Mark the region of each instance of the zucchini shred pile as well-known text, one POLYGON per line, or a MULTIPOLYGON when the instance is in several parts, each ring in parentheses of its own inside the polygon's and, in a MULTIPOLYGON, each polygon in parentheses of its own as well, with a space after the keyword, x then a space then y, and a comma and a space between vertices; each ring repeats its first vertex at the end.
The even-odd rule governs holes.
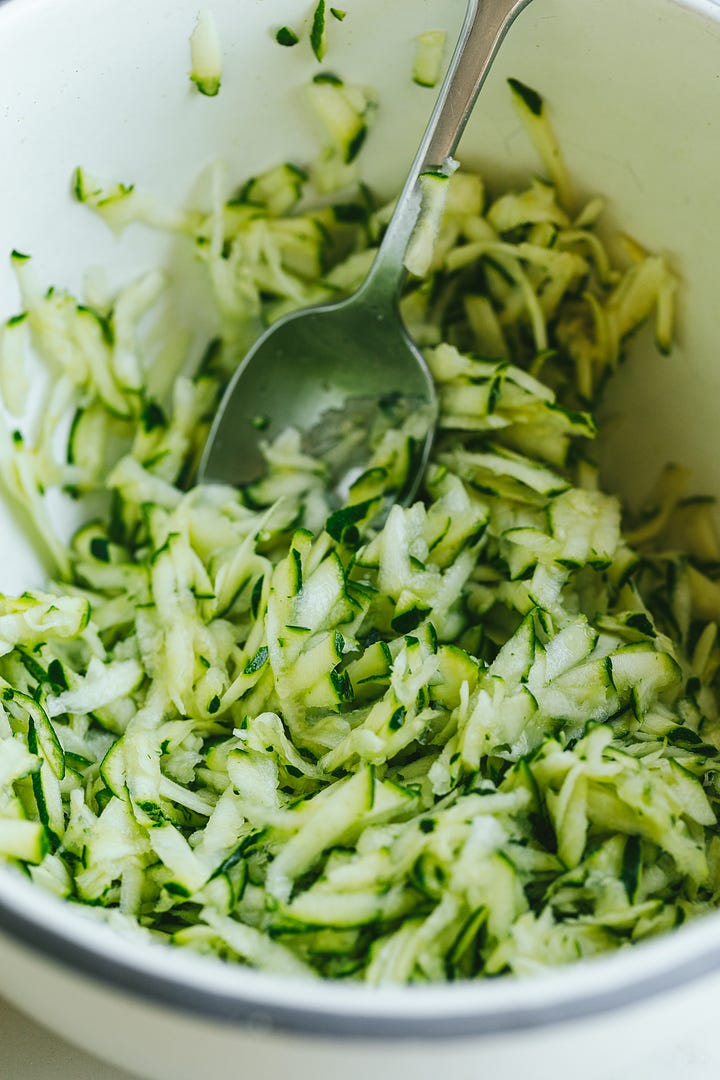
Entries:
MULTIPOLYGON (((720 880, 717 683, 720 555, 705 500, 686 498, 683 470, 667 469, 646 514, 623 533, 619 500, 600 491, 591 452, 596 425, 591 411, 634 329, 654 316, 659 346, 670 348, 674 279, 664 259, 626 240, 626 265, 618 270, 594 229, 603 204, 595 198, 577 212, 541 97, 513 81, 513 97, 541 154, 548 179, 489 198, 479 175, 459 171, 444 183, 444 205, 423 275, 409 278, 401 311, 436 380, 442 405, 438 433, 419 502, 386 510, 413 460, 412 437, 402 430, 379 432, 372 459, 339 510, 329 505, 326 467, 289 430, 267 447, 268 477, 244 490, 190 482, 222 385, 261 324, 287 311, 349 292, 363 280, 390 209, 375 207, 366 189, 320 210, 296 210, 305 176, 291 165, 268 171, 228 198, 216 170, 210 210, 163 212, 129 186, 105 184, 78 170, 74 191, 117 226, 139 217, 187 235, 214 286, 222 329, 193 374, 181 374, 186 339, 147 326, 166 283, 156 271, 109 299, 39 289, 26 256, 13 255, 25 309, 2 329, 0 380, 7 422, 0 429, 0 469, 8 498, 22 506, 57 567, 47 590, 0 597, 0 855, 39 885, 129 931, 270 971, 381 983, 415 982, 527 973, 639 941, 716 907, 720 880), (107 514, 82 526, 67 544, 52 529, 55 501, 60 493, 106 499, 107 514), (41 410, 29 416, 22 373, 31 346, 50 372, 41 410), (60 453, 57 444, 69 409, 74 417, 60 453)), ((345 125, 325 158, 349 166, 368 107, 359 91, 326 79, 321 94, 339 93, 345 125)))

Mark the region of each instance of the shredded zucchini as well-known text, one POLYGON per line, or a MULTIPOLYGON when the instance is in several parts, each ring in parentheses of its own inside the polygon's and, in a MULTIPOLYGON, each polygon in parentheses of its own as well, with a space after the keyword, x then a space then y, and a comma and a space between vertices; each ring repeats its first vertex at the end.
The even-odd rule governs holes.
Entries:
POLYGON ((413 80, 419 85, 432 88, 437 85, 441 75, 443 58, 447 36, 445 31, 439 30, 425 31, 418 36, 415 43, 415 54, 412 71, 413 80))
POLYGON ((320 193, 328 193, 357 185, 359 174, 357 159, 366 139, 376 105, 372 92, 356 84, 348 84, 333 73, 323 72, 315 77, 306 91, 310 106, 328 140, 320 157, 311 170, 315 186, 320 193))
MULTIPOLYGON (((166 284, 161 273, 146 276, 103 304, 37 286, 28 257, 14 256, 25 310, 5 326, 0 343, 0 387, 7 412, 0 434, 0 473, 7 497, 24 507, 57 570, 46 590, 0 597, 0 856, 70 903, 89 904, 163 941, 271 971, 384 983, 523 974, 631 944, 714 908, 720 888, 718 671, 720 667, 720 554, 707 500, 689 498, 684 471, 668 469, 639 521, 625 522, 618 499, 599 490, 593 458, 594 405, 638 324, 654 316, 663 348, 669 346, 674 278, 664 258, 634 246, 628 266, 612 264, 597 230, 598 200, 577 212, 539 94, 512 83, 550 176, 523 189, 491 194, 479 176, 460 172, 440 180, 444 192, 419 242, 401 308, 410 330, 423 347, 442 402, 439 431, 420 501, 384 512, 413 461, 412 432, 380 425, 369 465, 339 509, 328 504, 326 465, 290 430, 266 447, 268 476, 246 490, 191 484, 195 463, 226 377, 261 324, 286 311, 346 293, 362 280, 389 215, 362 187, 335 207, 296 212, 307 177, 289 164, 252 178, 233 195, 214 173, 210 211, 175 214, 207 269, 223 328, 189 376, 182 340, 158 356, 149 319, 166 284), (66 539, 54 535, 49 501, 104 496, 106 512, 66 539), (50 372, 40 413, 26 416, 25 354, 32 346, 50 372), (68 417, 67 452, 56 453, 68 417)), ((313 84, 313 103, 345 164, 363 128, 367 99, 333 77, 313 84)), ((101 214, 134 192, 91 182, 79 171, 75 192, 101 214)))
POLYGON ((201 9, 195 27, 190 37, 191 55, 191 67, 190 78, 202 95, 213 97, 219 93, 222 79, 222 48, 214 16, 209 9, 201 9))
POLYGON ((324 58, 327 48, 326 11, 326 0, 318 0, 317 4, 314 10, 312 24, 310 32, 310 41, 313 52, 317 60, 321 63, 324 58))
POLYGON ((276 31, 276 41, 281 45, 287 47, 291 47, 295 45, 299 42, 299 38, 296 32, 289 27, 283 26, 276 31))

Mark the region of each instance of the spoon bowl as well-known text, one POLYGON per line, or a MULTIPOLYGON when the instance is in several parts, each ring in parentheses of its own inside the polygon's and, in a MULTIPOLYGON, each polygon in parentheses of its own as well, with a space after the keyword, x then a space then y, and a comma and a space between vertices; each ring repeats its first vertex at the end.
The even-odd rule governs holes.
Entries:
MULTIPOLYGON (((267 465, 260 442, 271 441, 289 426, 303 432, 303 449, 326 463, 331 489, 339 489, 341 495, 369 458, 369 441, 385 429, 405 427, 413 441, 411 486, 423 470, 430 448, 437 410, 434 383, 422 356, 411 340, 389 299, 377 292, 366 299, 362 290, 342 302, 290 314, 266 331, 241 363, 211 430, 201 469, 205 481, 245 485, 261 479, 267 465)), ((411 492, 403 490, 397 496, 407 498, 411 492)))

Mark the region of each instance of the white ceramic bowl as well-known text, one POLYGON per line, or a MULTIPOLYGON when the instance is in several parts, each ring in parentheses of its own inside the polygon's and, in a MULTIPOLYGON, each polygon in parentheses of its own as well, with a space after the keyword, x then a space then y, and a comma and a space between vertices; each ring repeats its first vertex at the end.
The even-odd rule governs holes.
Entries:
MULTIPOLYGON (((492 1071, 507 1078, 666 1076, 668 1065, 687 1050, 682 1076, 694 1076, 692 1049, 714 1025, 720 981, 720 914, 620 954, 530 979, 414 989, 383 989, 295 983, 125 939, 0 870, 0 992, 55 1031, 144 1077, 184 1080, 242 1075, 324 1077, 340 1071, 349 1080, 369 1075, 387 1080, 401 1070, 422 1080, 446 1071, 464 1079, 492 1071)), ((513 26, 474 113, 459 156, 493 178, 507 179, 537 167, 504 89, 507 75, 519 77, 543 92, 580 189, 609 196, 610 214, 647 245, 668 250, 683 281, 678 349, 662 360, 643 342, 612 388, 608 407, 616 412, 615 437, 606 452, 606 479, 631 498, 644 488, 662 463, 672 458, 693 467, 698 489, 720 493, 720 455, 714 452, 720 384, 716 323, 720 251, 720 215, 716 210, 720 138, 720 8, 705 0, 534 0, 513 26)), ((0 251, 31 251, 43 280, 76 289, 87 265, 105 264, 114 282, 168 257, 168 241, 133 226, 119 241, 70 196, 69 179, 76 164, 183 199, 201 165, 223 155, 239 179, 277 161, 311 159, 317 144, 298 90, 316 69, 308 48, 282 49, 272 39, 277 26, 308 24, 309 0, 213 0, 225 56, 225 78, 219 98, 203 99, 190 88, 188 37, 197 15, 196 0, 6 0, 0 7, 0 251)), ((348 18, 334 30, 327 66, 378 88, 381 109, 364 154, 365 173, 372 185, 389 195, 401 179, 430 108, 432 94, 409 81, 413 36, 430 27, 457 32, 464 8, 461 0, 345 0, 348 18)), ((0 505, 0 589, 13 592, 41 582, 44 574, 8 507, 0 505)), ((7 261, 0 264, 0 318, 14 314, 19 302, 7 261)), ((192 283, 181 267, 175 281, 180 304, 192 302, 192 283)))

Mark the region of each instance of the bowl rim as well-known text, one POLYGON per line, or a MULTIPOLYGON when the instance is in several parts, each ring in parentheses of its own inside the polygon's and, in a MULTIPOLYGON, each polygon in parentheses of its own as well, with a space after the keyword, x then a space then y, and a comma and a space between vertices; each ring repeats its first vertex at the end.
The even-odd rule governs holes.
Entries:
POLYGON ((98 909, 84 907, 44 892, 12 867, 0 865, 0 956, 3 937, 87 980, 152 1005, 220 1023, 300 1034, 359 1040, 438 1040, 484 1036, 523 1031, 591 1019, 664 995, 716 972, 720 965, 720 911, 710 913, 653 939, 532 975, 450 983, 372 986, 266 973, 183 950, 98 919, 98 909))
MULTIPOLYGON (((720 911, 710 913, 653 939, 606 954, 528 976, 409 986, 374 986, 274 975, 178 949, 130 930, 124 932, 98 918, 97 911, 44 892, 16 869, 0 864, 0 956, 5 941, 53 962, 72 974, 110 990, 120 990, 141 1001, 216 1022, 277 1029, 291 1033, 366 1040, 468 1038, 551 1026, 600 1016, 668 993, 720 970, 720 911)), ((664 0, 673 5, 720 24, 720 0, 664 0)), ((19 13, 18 5, 9 0, 0 0, 0 22, 19 13)), ((40 8, 50 0, 23 0, 27 12, 40 8)))

